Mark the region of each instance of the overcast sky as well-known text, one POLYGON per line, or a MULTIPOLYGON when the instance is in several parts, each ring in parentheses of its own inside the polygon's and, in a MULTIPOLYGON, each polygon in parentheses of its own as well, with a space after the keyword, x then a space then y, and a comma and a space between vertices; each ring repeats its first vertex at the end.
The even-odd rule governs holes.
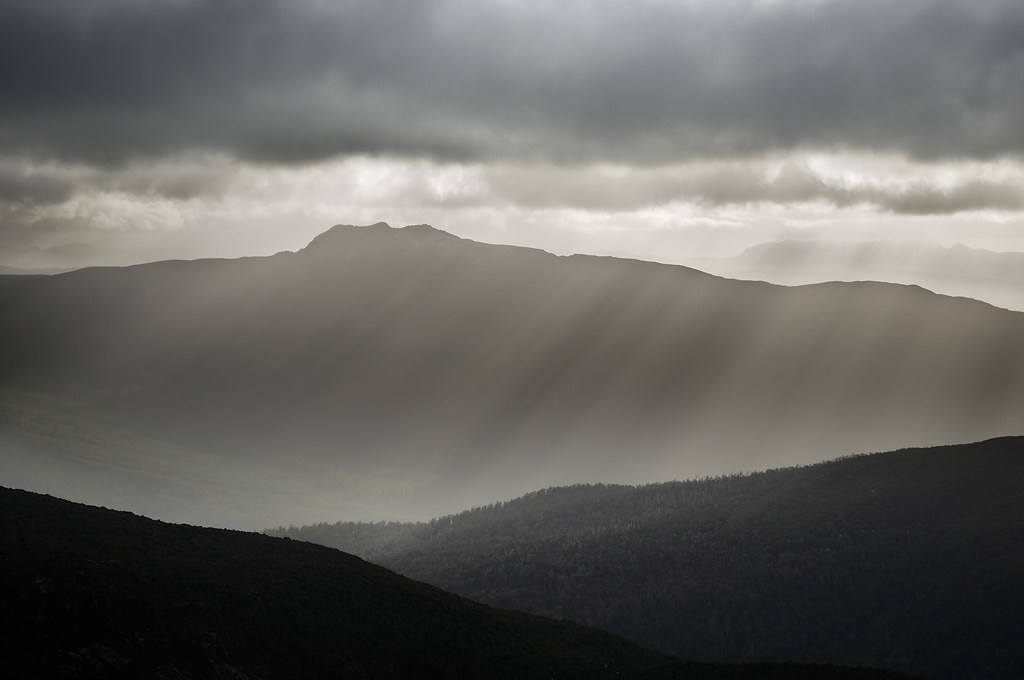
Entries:
POLYGON ((672 261, 688 255, 731 255, 754 243, 792 237, 929 241, 1024 252, 1024 3, 1019 0, 105 0, 0 0, 0 264, 39 265, 258 254, 297 249, 334 223, 426 223, 476 240, 531 245, 557 252, 605 252, 672 261))

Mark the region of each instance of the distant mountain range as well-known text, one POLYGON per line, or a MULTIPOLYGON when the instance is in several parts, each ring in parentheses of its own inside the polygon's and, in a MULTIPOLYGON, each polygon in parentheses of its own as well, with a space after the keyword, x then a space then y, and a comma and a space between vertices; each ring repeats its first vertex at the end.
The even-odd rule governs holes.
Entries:
POLYGON ((762 244, 747 249, 734 258, 704 258, 687 260, 686 263, 717 275, 746 279, 762 280, 785 285, 800 285, 837 280, 871 280, 921 286, 938 293, 973 298, 1016 311, 1024 311, 1024 253, 1001 253, 959 245, 944 247, 925 243, 855 242, 820 240, 787 240, 762 244))
POLYGON ((397 680, 524 678, 743 680, 900 680, 896 674, 862 669, 770 664, 730 666, 684 662, 642 649, 595 629, 486 607, 409 580, 336 550, 255 534, 164 524, 125 513, 75 504, 40 495, 0 487, 0 589, 4 677, 16 680, 43 678, 178 678, 190 680, 339 678, 397 680))
POLYGON ((598 626, 664 652, 713 661, 793 661, 885 667, 948 680, 1024 678, 1024 631, 1020 614, 1024 591, 1020 571, 1024 561, 1024 436, 971 444, 857 456, 812 466, 694 481, 639 486, 578 486, 555 488, 424 523, 324 524, 269 532, 348 550, 407 575, 482 602, 598 626))
POLYGON ((62 273, 74 270, 71 268, 57 268, 27 269, 0 265, 0 275, 49 275, 62 273))
POLYGON ((848 453, 977 440, 1024 432, 1024 315, 911 287, 876 283, 838 283, 792 288, 718 278, 686 267, 590 256, 557 257, 542 251, 469 242, 425 225, 398 228, 335 226, 299 252, 233 260, 170 261, 120 268, 90 268, 53 276, 0 276, 0 443, 0 471, 9 484, 181 521, 252 528, 339 518, 426 518, 554 484, 657 481, 813 462, 848 453))

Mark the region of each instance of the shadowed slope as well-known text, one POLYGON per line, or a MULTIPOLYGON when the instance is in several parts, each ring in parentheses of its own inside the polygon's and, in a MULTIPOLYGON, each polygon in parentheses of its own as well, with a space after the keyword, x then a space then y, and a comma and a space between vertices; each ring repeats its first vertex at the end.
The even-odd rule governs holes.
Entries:
POLYGON ((0 487, 0 590, 4 604, 0 616, 5 632, 2 644, 5 678, 73 677, 103 680, 121 678, 295 678, 414 679, 425 678, 686 678, 690 679, 788 677, 828 680, 886 678, 886 673, 822 668, 727 668, 677 663, 595 630, 478 605, 330 549, 253 534, 158 523, 138 517, 0 487))
POLYGON ((1020 605, 1024 600, 1020 569, 1024 561, 1024 436, 957 446, 906 450, 848 458, 815 466, 689 482, 642 486, 579 486, 550 489, 511 501, 421 524, 323 524, 279 533, 339 547, 451 591, 492 604, 595 625, 671 654, 722 661, 780 660, 889 667, 936 678, 1012 680, 1024 674, 1020 605))

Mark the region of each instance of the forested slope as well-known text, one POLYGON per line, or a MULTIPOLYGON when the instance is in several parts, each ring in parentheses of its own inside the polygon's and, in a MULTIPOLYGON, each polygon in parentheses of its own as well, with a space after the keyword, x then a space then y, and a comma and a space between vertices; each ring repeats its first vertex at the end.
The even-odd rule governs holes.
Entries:
POLYGON ((350 678, 354 679, 597 678, 718 680, 881 680, 896 677, 884 672, 843 668, 773 666, 733 667, 682 662, 637 647, 601 631, 478 605, 331 549, 256 534, 165 524, 136 516, 0 487, 0 626, 0 660, 5 678, 35 680, 39 678, 223 680, 350 678))
POLYGON ((1024 563, 1024 437, 971 444, 851 457, 823 464, 745 475, 635 487, 598 485, 548 489, 511 501, 420 524, 325 524, 274 532, 348 549, 407 575, 484 602, 599 626, 656 648, 686 657, 734 661, 771 660, 870 665, 910 671, 934 678, 1018 678, 1024 676, 1024 581, 1019 577, 1024 563))

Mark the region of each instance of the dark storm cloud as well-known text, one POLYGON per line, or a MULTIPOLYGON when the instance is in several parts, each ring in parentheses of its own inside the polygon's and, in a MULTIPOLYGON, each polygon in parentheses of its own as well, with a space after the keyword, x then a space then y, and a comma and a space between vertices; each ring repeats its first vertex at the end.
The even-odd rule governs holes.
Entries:
POLYGON ((218 150, 250 160, 305 161, 347 153, 416 155, 444 159, 512 158, 578 162, 658 163, 700 156, 752 154, 775 149, 822 147, 893 151, 921 158, 1020 155, 1024 147, 1024 5, 1017 0, 898 0, 752 2, 549 2, 346 0, 5 0, 0 7, 0 152, 102 164, 200 149, 218 150))
POLYGON ((71 196, 75 188, 75 180, 66 173, 53 169, 45 169, 41 170, 30 168, 20 164, 0 162, 0 208, 6 204, 41 205, 51 205, 63 202, 71 196))
POLYGON ((112 169, 54 163, 36 163, 23 158, 0 159, 0 206, 51 206, 65 202, 77 193, 102 192, 129 195, 142 199, 162 199, 185 200, 222 195, 231 185, 234 171, 218 159, 190 158, 167 159, 160 163, 135 164, 112 169))

